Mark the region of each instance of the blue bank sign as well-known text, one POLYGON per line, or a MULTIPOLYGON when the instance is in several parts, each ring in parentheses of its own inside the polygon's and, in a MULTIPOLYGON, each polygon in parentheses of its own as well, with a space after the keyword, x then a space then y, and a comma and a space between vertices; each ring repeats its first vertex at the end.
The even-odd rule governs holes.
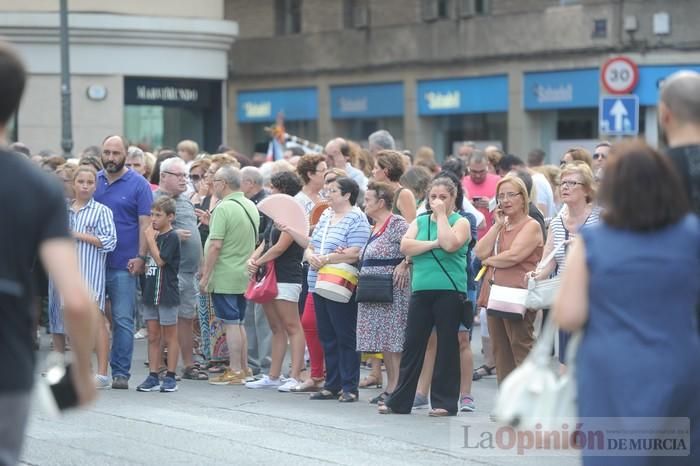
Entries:
POLYGON ((454 114, 485 113, 490 112, 508 112, 508 79, 506 75, 458 79, 418 81, 418 114, 424 116, 454 114))
POLYGON ((282 112, 287 121, 301 120, 315 120, 318 116, 318 97, 316 88, 298 88, 291 89, 256 91, 239 91, 238 96, 238 121, 243 123, 262 122, 270 122, 274 121, 278 113, 282 112))
POLYGON ((402 83, 380 83, 380 84, 332 86, 330 90, 331 100, 331 117, 335 119, 362 118, 393 117, 403 116, 404 110, 404 88, 402 83))
POLYGON ((550 72, 539 72, 525 73, 523 91, 524 100, 523 104, 526 110, 540 110, 572 108, 594 108, 598 105, 599 89, 599 69, 582 69, 577 70, 550 72))

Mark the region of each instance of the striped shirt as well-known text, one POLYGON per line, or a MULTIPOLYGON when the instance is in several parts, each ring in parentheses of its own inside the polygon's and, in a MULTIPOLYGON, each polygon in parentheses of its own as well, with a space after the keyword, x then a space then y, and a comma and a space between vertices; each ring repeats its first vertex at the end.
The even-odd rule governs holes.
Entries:
MULTIPOLYGON (((568 209, 564 209, 550 222, 550 234, 552 237, 554 249, 567 240, 575 238, 582 228, 599 223, 601 209, 597 206, 593 206, 591 212, 577 232, 570 232, 566 229, 563 214, 568 215, 568 209)), ((568 248, 565 246, 558 250, 554 257, 557 266, 554 275, 559 275, 563 272, 565 265, 565 261, 568 248)))
MULTIPOLYGON (((102 244, 101 249, 84 241, 76 241, 77 252, 81 274, 100 310, 104 311, 105 301, 105 279, 107 254, 115 249, 117 242, 116 229, 113 219, 112 211, 102 204, 92 199, 75 213, 68 205, 69 224, 71 231, 87 234, 97 237, 102 244)), ((62 301, 55 288, 52 281, 49 281, 49 300, 50 328, 53 333, 64 333, 62 313, 62 301)))
MULTIPOLYGON (((334 224, 328 225, 334 215, 333 210, 329 208, 322 215, 313 233, 310 244, 316 254, 325 255, 334 252, 339 248, 364 247, 370 235, 370 226, 366 216, 359 208, 354 207, 351 211, 345 214, 341 220, 334 224), (328 231, 324 242, 324 234, 328 231)), ((309 268, 308 280, 309 292, 315 291, 315 287, 317 276, 317 270, 309 268)))
POLYGON ((105 292, 105 276, 107 255, 116 248, 117 240, 116 229, 112 212, 109 208, 93 199, 76 212, 69 208, 69 224, 72 231, 91 235, 97 237, 103 245, 100 249, 84 241, 77 241, 77 250, 81 272, 100 309, 104 310, 105 292))

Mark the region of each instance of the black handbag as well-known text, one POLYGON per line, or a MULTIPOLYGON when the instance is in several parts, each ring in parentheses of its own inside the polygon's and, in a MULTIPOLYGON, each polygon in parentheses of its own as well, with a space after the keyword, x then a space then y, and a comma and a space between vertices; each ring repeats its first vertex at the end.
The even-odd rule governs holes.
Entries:
POLYGON ((375 274, 361 275, 360 273, 358 284, 356 290, 356 302, 381 303, 389 303, 393 302, 393 274, 375 274))
POLYGON ((390 265, 397 266, 404 258, 386 259, 369 259, 365 260, 364 257, 368 245, 382 234, 386 226, 391 219, 391 216, 385 223, 384 228, 376 235, 371 235, 365 246, 360 262, 360 272, 356 289, 355 301, 359 303, 392 303, 394 300, 393 286, 394 287, 393 273, 371 274, 361 274, 361 268, 365 266, 380 265, 390 265))

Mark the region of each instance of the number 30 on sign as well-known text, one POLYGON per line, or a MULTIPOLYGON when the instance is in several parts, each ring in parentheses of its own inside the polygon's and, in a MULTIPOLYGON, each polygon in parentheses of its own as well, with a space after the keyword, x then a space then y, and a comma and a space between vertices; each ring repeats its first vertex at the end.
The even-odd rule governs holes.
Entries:
POLYGON ((632 92, 636 86, 639 78, 638 66, 630 59, 626 57, 614 57, 606 61, 601 69, 601 80, 606 91, 611 94, 628 94, 632 92))

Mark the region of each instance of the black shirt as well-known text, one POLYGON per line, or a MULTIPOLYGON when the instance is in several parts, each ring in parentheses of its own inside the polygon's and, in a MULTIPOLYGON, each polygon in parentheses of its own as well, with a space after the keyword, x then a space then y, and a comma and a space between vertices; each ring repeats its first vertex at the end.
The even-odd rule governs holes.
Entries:
POLYGON ((180 258, 180 241, 175 230, 171 230, 157 236, 156 241, 161 259, 166 263, 160 268, 150 255, 146 264, 146 271, 142 279, 143 303, 148 306, 154 307, 158 306, 169 307, 179 306, 180 302, 178 277, 180 258))
MULTIPOLYGON (((260 217, 259 229, 259 233, 258 238, 260 239, 257 244, 259 244, 272 222, 271 222, 270 218, 263 214, 264 213, 259 213, 260 217)), ((265 198, 269 194, 263 189, 256 194, 248 199, 256 205, 265 198)))
POLYGON ((683 182, 684 188, 690 202, 690 207, 696 214, 700 215, 700 145, 688 145, 669 149, 668 154, 675 166, 683 182))
POLYGON ((0 393, 29 390, 32 386, 34 367, 34 357, 32 327, 33 318, 31 306, 33 290, 31 269, 41 244, 48 240, 62 238, 70 239, 63 189, 58 180, 43 172, 22 156, 0 149, 0 205, 0 216, 3 220, 0 229, 0 367, 4 368, 6 376, 0 378, 0 393))
MULTIPOLYGON (((302 261, 304 249, 295 242, 292 243, 275 261, 275 269, 277 282, 282 283, 287 283, 302 284, 302 261)), ((281 233, 272 223, 266 234, 266 250, 279 241, 281 233)))

